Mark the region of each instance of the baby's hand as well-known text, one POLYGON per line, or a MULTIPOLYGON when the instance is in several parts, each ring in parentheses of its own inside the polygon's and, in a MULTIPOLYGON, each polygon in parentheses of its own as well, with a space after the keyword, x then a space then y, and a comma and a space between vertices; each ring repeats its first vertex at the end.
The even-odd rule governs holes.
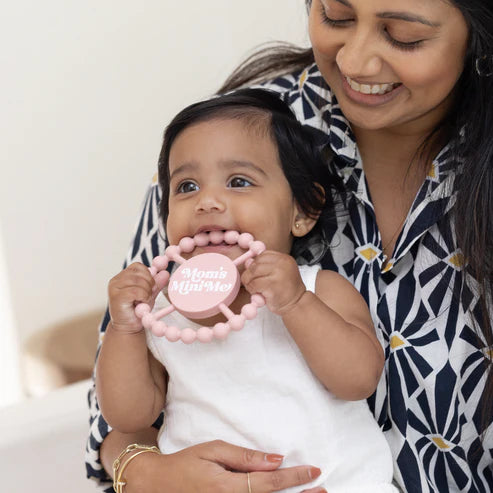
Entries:
POLYGON ((269 250, 264 252, 255 258, 241 276, 242 283, 251 294, 258 293, 262 294, 266 300, 266 304, 272 312, 282 316, 292 309, 300 299, 305 292, 306 288, 301 278, 297 264, 293 257, 289 255, 269 250))
MULTIPOLYGON (((109 310, 113 328, 119 331, 129 333, 136 333, 143 329, 141 321, 135 314, 135 306, 142 302, 147 303, 152 306, 159 291, 164 286, 165 282, 161 282, 158 278, 154 279, 146 266, 140 263, 133 263, 117 275, 111 279, 108 285, 109 303, 109 310)), ((167 276, 166 271, 157 275, 163 278, 167 276)))

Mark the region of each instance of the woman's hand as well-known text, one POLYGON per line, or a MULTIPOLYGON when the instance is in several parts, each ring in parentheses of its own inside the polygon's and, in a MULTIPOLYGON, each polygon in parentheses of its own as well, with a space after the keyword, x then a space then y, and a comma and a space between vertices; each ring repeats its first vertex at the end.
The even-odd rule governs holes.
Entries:
MULTIPOLYGON (((232 445, 222 441, 213 441, 190 447, 174 454, 160 455, 149 453, 140 455, 129 463, 124 474, 126 493, 249 493, 247 473, 249 472, 251 493, 267 493, 309 483, 320 475, 320 469, 310 466, 301 466, 279 469, 282 462, 282 456, 260 452, 232 445)), ((319 488, 304 489, 305 493, 326 493, 325 489, 319 488)))
POLYGON ((295 260, 292 256, 278 252, 269 250, 264 252, 246 264, 247 266, 241 277, 241 282, 251 294, 256 293, 262 294, 270 311, 282 316, 287 312, 292 309, 301 298, 305 292, 306 288, 301 278, 298 266, 295 260))

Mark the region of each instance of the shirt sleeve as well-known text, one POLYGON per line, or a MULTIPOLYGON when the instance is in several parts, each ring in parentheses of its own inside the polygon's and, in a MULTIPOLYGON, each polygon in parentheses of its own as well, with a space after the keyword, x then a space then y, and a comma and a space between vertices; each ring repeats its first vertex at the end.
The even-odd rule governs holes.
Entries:
MULTIPOLYGON (((149 266, 153 258, 163 252, 165 247, 165 235, 159 219, 159 204, 161 193, 155 176, 146 194, 140 216, 135 228, 134 237, 124 264, 124 268, 133 262, 138 261, 149 266)), ((101 414, 97 400, 94 383, 94 371, 93 374, 93 384, 88 393, 88 402, 90 413, 90 431, 86 446, 85 456, 87 477, 95 479, 98 485, 98 491, 113 492, 112 483, 102 465, 100 458, 100 447, 104 439, 111 430, 101 414)), ((97 358, 109 319, 109 313, 107 309, 99 329, 99 341, 96 356, 97 358)), ((158 428, 162 425, 162 412, 160 417, 153 426, 158 428)))

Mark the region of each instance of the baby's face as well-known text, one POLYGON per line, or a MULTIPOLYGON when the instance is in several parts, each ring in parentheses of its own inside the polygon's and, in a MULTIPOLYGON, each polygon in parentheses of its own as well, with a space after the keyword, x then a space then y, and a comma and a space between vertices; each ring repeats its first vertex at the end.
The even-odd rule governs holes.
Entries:
MULTIPOLYGON (((173 143, 169 158, 170 188, 167 233, 170 244, 177 244, 181 238, 203 232, 218 230, 233 230, 251 233, 256 240, 263 241, 268 249, 289 253, 291 249, 292 237, 297 209, 291 190, 281 167, 276 147, 268 136, 246 127, 242 121, 230 119, 215 119, 196 124, 185 129, 173 143)), ((211 245, 195 249, 193 255, 210 251, 222 253, 234 259, 243 251, 237 246, 224 245, 211 245)))

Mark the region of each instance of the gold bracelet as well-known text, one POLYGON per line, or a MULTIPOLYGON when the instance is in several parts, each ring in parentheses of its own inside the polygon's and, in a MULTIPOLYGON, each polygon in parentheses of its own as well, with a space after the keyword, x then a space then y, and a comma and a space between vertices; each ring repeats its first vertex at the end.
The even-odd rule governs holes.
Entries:
POLYGON ((122 480, 122 475, 126 467, 131 460, 138 455, 148 452, 159 454, 161 453, 158 447, 139 444, 131 444, 124 449, 113 463, 113 488, 116 493, 123 493, 123 488, 126 484, 126 482, 122 480), (124 456, 134 451, 139 451, 126 460, 122 465, 122 460, 124 456))

